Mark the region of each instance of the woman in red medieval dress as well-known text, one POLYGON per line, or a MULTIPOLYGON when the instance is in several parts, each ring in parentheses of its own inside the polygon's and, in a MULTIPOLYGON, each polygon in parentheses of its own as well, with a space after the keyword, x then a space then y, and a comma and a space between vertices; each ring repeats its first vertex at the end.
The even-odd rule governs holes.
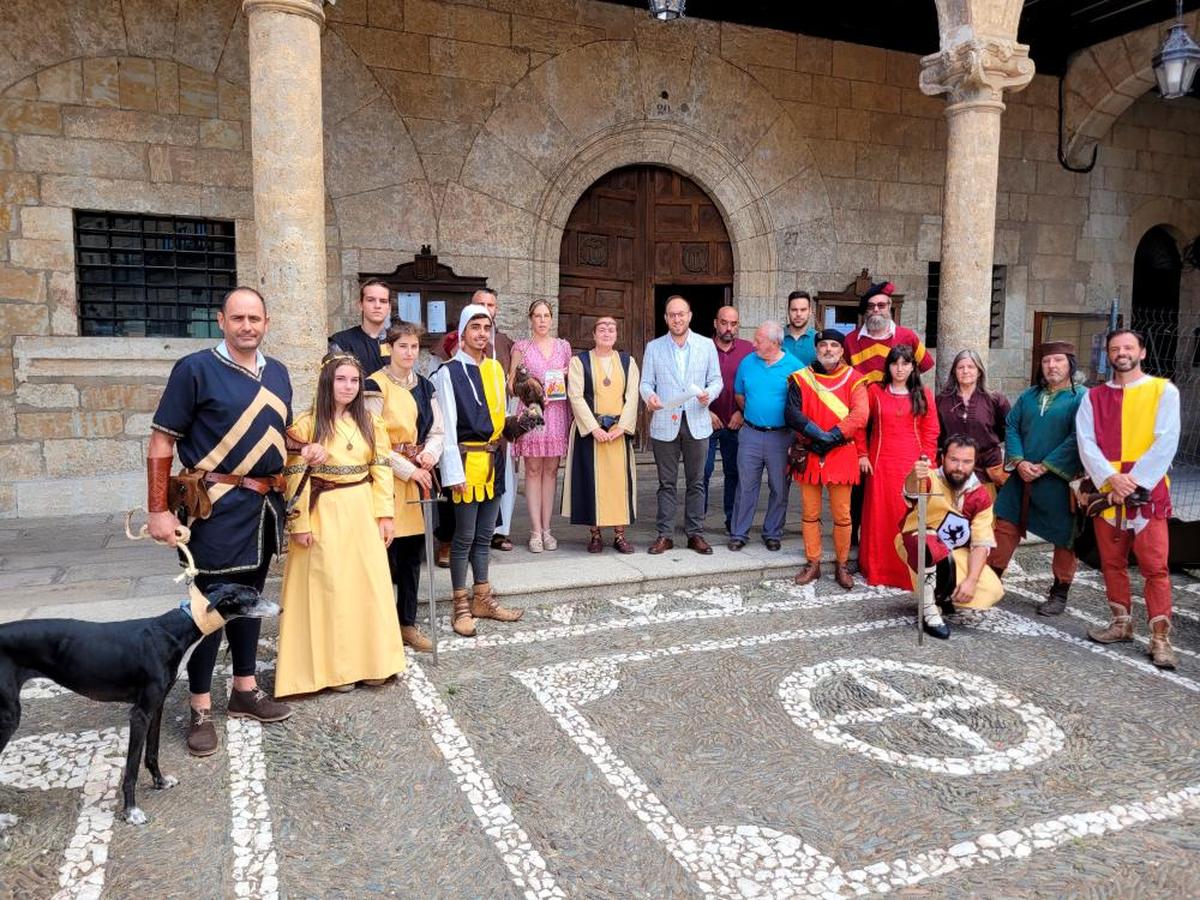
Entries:
POLYGON ((859 464, 865 480, 863 516, 859 549, 859 569, 869 584, 911 589, 911 577, 906 564, 896 553, 894 541, 908 509, 903 493, 903 481, 922 454, 932 461, 936 459, 939 422, 932 391, 921 384, 920 373, 914 364, 912 347, 897 344, 887 355, 883 381, 869 387, 869 438, 859 444, 859 464))

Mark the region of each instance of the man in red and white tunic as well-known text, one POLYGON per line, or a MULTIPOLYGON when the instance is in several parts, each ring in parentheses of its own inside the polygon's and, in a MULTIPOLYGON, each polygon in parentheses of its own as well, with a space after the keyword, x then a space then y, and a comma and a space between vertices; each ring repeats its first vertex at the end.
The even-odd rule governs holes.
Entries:
POLYGON ((1147 352, 1141 334, 1128 329, 1119 329, 1108 334, 1105 345, 1113 376, 1107 383, 1091 388, 1076 411, 1076 431, 1080 457, 1087 475, 1100 491, 1109 495, 1111 505, 1093 520, 1112 621, 1106 628, 1089 630, 1088 637, 1100 643, 1131 641, 1133 637, 1131 585, 1128 574, 1128 558, 1131 547, 1143 577, 1145 601, 1151 634, 1148 654, 1156 667, 1174 669, 1178 660, 1170 642, 1172 602, 1168 565, 1168 519, 1172 513, 1167 473, 1177 449, 1180 433, 1180 397, 1178 389, 1167 380, 1147 375, 1141 368, 1147 352))

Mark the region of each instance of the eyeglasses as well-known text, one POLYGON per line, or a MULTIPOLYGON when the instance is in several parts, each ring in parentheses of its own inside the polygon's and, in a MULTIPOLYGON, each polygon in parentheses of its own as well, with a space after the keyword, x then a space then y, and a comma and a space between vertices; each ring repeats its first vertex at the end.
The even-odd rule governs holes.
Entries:
POLYGON ((890 301, 881 301, 879 302, 869 302, 865 305, 868 310, 886 310, 890 305, 890 301))

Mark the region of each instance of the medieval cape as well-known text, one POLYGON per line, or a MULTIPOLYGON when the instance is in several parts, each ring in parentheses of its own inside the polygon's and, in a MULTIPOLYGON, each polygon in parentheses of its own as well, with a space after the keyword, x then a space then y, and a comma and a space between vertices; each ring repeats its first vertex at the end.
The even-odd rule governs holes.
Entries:
MULTIPOLYGON (((284 433, 291 421, 292 388, 286 368, 277 360, 264 356, 258 372, 243 368, 215 348, 186 355, 175 364, 152 421, 152 428, 172 437, 182 466, 216 473, 269 478, 282 472, 286 457, 284 433)), ((261 566, 265 553, 282 553, 284 531, 283 498, 274 490, 264 495, 228 484, 207 485, 214 509, 207 519, 183 522, 192 530, 189 546, 201 574, 216 575, 255 570, 261 566), (266 516, 274 517, 274 547, 264 547, 266 516)))
POLYGON ((1051 392, 1037 386, 1026 389, 1018 398, 1006 418, 1006 467, 1011 469, 1021 461, 1044 465, 1048 472, 1028 484, 1014 473, 1000 490, 995 501, 995 516, 1018 525, 1021 535, 1031 531, 1056 546, 1069 548, 1073 545, 1075 521, 1070 512, 1070 482, 1081 473, 1075 428, 1076 411, 1086 391, 1083 387, 1071 386, 1051 392))
POLYGON ((631 436, 636 430, 640 377, 636 362, 626 353, 613 352, 608 358, 609 367, 589 350, 571 358, 567 378, 567 391, 574 419, 570 432, 561 512, 574 524, 597 527, 629 525, 636 518, 636 468, 631 436), (597 443, 591 434, 599 425, 598 416, 613 416, 624 432, 624 439, 597 443))

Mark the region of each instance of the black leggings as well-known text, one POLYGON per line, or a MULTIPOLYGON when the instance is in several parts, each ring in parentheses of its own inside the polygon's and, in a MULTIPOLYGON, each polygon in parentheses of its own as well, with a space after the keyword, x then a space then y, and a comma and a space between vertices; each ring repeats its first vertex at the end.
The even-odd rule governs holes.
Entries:
MULTIPOLYGON (((226 623, 223 631, 229 643, 235 678, 256 675, 257 644, 260 633, 262 620, 257 618, 240 617, 226 623)), ((198 575, 195 580, 196 587, 203 593, 217 584, 226 583, 249 585, 261 592, 264 588, 275 544, 273 516, 267 515, 263 535, 264 559, 258 569, 219 575, 198 575)), ((190 694, 202 694, 211 693, 213 673, 221 643, 222 629, 205 636, 194 648, 187 664, 187 671, 190 694)))
POLYGON ((404 626, 416 625, 417 604, 423 554, 424 533, 408 536, 395 538, 388 549, 388 559, 392 582, 397 586, 397 608, 400 624, 404 626))

